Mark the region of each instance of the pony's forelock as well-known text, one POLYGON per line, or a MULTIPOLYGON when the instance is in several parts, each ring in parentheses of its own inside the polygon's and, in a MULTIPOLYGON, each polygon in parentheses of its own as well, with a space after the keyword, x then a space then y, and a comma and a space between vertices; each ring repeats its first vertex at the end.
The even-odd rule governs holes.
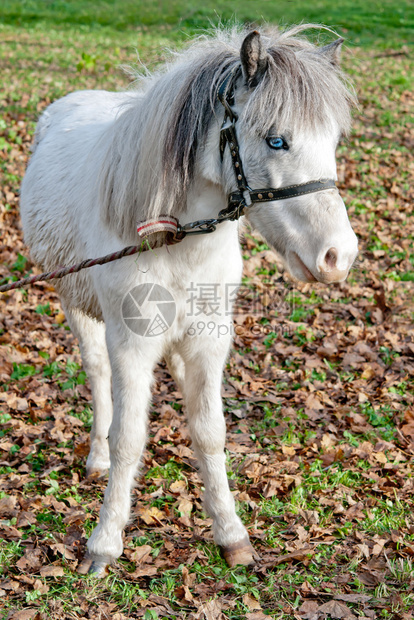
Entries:
POLYGON ((265 135, 270 128, 276 125, 282 131, 287 128, 299 131, 310 127, 321 130, 325 126, 336 124, 340 132, 345 135, 349 132, 351 119, 350 110, 356 103, 355 93, 349 80, 338 66, 333 66, 330 58, 317 47, 304 38, 295 36, 314 26, 305 24, 282 33, 270 33, 267 48, 269 59, 267 73, 252 93, 243 112, 243 120, 252 126, 260 135, 265 135))

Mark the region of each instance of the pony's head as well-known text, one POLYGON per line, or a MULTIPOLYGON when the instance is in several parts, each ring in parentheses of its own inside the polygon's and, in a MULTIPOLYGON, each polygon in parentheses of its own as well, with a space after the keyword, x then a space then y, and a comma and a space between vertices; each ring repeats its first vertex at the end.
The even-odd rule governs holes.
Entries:
MULTIPOLYGON (((340 137, 348 132, 350 124, 350 105, 354 98, 345 83, 339 67, 339 58, 342 38, 325 47, 317 48, 303 39, 281 34, 273 42, 254 31, 243 39, 240 51, 241 74, 235 86, 233 108, 237 117, 236 128, 240 157, 249 188, 284 188, 320 179, 336 179, 335 151, 340 137)), ((250 223, 283 258, 290 272, 300 280, 330 283, 344 281, 357 255, 357 239, 350 225, 345 206, 336 188, 279 200, 252 204, 245 212, 250 223)), ((230 147, 225 153, 221 173, 221 181, 228 193, 235 190, 236 176, 232 169, 230 147)))
MULTIPOLYGON (((251 189, 286 187, 325 178, 336 179, 335 150, 341 135, 346 135, 350 126, 350 108, 356 101, 339 67, 341 39, 327 46, 318 48, 300 35, 310 25, 302 25, 281 33, 275 29, 265 34, 218 31, 214 37, 201 38, 158 73, 142 80, 141 91, 129 99, 126 108, 103 138, 106 142, 100 176, 100 197, 105 222, 123 238, 131 242, 137 221, 157 217, 161 214, 194 219, 192 200, 205 180, 222 189, 224 197, 238 189, 230 148, 220 151, 220 133, 225 111, 219 96, 220 86, 229 74, 235 76, 230 104, 237 118, 235 128, 246 181, 251 189)), ((299 279, 307 281, 339 282, 345 279, 357 253, 357 239, 351 228, 344 204, 336 189, 326 190, 272 202, 254 204, 247 209, 247 218, 284 259, 290 271, 299 279)), ((204 212, 201 217, 216 217, 217 211, 204 212)), ((215 201, 210 209, 218 208, 215 201)))

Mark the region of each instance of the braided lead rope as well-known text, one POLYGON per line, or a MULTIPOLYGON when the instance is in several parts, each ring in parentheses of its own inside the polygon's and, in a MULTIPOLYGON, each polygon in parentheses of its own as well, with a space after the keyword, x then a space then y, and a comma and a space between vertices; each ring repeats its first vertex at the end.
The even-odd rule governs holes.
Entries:
POLYGON ((119 259, 125 256, 129 256, 141 251, 145 251, 150 248, 142 244, 139 246, 129 246, 117 252, 109 254, 103 257, 95 259, 87 259, 75 265, 67 267, 62 267, 49 272, 31 276, 28 276, 20 280, 0 286, 0 292, 4 292, 17 289, 18 288, 25 287, 40 281, 62 278, 69 274, 78 272, 81 270, 97 265, 102 265, 119 259))
POLYGON ((86 259, 79 263, 68 267, 63 267, 44 273, 37 275, 28 276, 20 280, 0 286, 1 293, 27 286, 41 281, 45 281, 62 278, 69 274, 76 273, 84 269, 99 265, 103 265, 121 258, 153 249, 149 240, 154 233, 166 232, 166 236, 164 242, 165 245, 171 245, 182 240, 183 236, 178 236, 178 220, 170 216, 161 216, 161 220, 148 220, 145 222, 139 222, 137 229, 138 234, 142 240, 140 245, 126 247, 119 251, 94 259, 86 259))

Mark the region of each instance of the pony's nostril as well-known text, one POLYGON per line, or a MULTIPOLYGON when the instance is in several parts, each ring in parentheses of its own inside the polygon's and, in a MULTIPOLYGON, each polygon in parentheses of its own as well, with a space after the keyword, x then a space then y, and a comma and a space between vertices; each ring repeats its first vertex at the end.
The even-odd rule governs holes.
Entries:
POLYGON ((332 247, 326 253, 324 259, 324 265, 327 271, 328 270, 332 270, 336 268, 338 255, 336 249, 332 247))

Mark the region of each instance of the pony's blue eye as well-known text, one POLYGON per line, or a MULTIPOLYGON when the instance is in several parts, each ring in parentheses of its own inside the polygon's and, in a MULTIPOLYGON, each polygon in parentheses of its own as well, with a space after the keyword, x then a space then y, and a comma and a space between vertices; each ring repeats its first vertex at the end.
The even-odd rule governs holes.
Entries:
POLYGON ((277 150, 283 149, 287 150, 288 146, 286 142, 283 138, 279 136, 273 137, 272 136, 266 138, 267 143, 270 148, 277 150))

